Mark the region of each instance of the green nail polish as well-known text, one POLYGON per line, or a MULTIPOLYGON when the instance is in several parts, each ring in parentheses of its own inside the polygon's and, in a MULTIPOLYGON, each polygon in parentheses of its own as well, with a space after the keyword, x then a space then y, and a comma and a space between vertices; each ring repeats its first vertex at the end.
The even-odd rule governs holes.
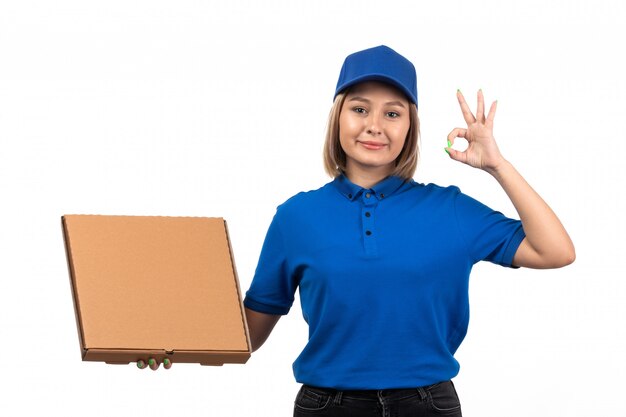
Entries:
POLYGON ((445 151, 449 156, 450 154, 447 148, 444 148, 445 151))
POLYGON ((450 140, 447 140, 447 143, 448 147, 451 147, 452 144, 450 140))
POLYGON ((164 365, 168 365, 170 364, 170 360, 166 358, 163 360, 164 365))
POLYGON ((153 359, 149 359, 149 365, 152 366, 155 364, 155 360, 153 359))
POLYGON ((138 361, 137 363, 137 367, 140 369, 143 369, 143 361, 138 361))

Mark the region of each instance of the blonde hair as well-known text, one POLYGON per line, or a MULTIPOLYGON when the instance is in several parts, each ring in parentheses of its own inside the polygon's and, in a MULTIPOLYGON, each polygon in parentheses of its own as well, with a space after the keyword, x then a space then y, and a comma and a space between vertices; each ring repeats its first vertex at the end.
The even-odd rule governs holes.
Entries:
MULTIPOLYGON (((346 163, 346 155, 341 146, 339 136, 339 121, 342 107, 349 90, 337 95, 331 108, 328 120, 323 154, 325 171, 333 178, 345 173, 346 163)), ((409 113, 410 127, 402 150, 395 162, 396 166, 391 175, 397 176, 407 180, 411 179, 415 172, 417 166, 419 155, 419 147, 420 125, 417 113, 417 108, 415 104, 409 102, 409 113)))

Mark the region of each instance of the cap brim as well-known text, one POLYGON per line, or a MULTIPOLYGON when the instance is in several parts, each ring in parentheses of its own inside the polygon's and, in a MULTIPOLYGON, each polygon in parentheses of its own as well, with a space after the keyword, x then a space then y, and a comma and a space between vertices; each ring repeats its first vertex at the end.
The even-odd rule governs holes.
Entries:
POLYGON ((369 74, 363 75, 339 86, 337 88, 335 93, 335 97, 342 92, 348 88, 360 83, 368 81, 378 81, 386 83, 391 85, 395 87, 407 96, 408 100, 417 105, 417 99, 409 90, 405 88, 403 84, 397 80, 387 75, 379 74, 369 74))

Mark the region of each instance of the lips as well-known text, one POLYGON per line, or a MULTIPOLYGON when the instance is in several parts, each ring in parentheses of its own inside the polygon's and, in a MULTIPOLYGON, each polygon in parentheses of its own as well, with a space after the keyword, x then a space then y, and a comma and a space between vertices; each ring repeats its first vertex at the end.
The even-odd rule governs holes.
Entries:
POLYGON ((383 149, 386 145, 386 144, 378 142, 370 141, 359 141, 360 144, 367 149, 372 150, 378 150, 383 149))

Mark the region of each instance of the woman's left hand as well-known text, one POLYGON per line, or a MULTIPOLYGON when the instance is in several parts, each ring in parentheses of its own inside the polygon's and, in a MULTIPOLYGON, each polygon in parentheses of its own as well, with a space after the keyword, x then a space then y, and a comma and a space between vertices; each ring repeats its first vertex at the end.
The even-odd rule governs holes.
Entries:
POLYGON ((478 90, 478 100, 476 118, 472 113, 461 92, 458 89, 457 96, 465 122, 467 123, 467 128, 455 128, 448 135, 448 147, 445 148, 452 159, 456 160, 491 173, 495 172, 501 164, 505 161, 500 152, 493 136, 493 127, 497 104, 497 100, 493 102, 486 118, 484 112, 484 99, 482 90, 478 90), (466 139, 468 143, 468 148, 464 151, 460 151, 452 149, 455 139, 459 137, 466 139))

